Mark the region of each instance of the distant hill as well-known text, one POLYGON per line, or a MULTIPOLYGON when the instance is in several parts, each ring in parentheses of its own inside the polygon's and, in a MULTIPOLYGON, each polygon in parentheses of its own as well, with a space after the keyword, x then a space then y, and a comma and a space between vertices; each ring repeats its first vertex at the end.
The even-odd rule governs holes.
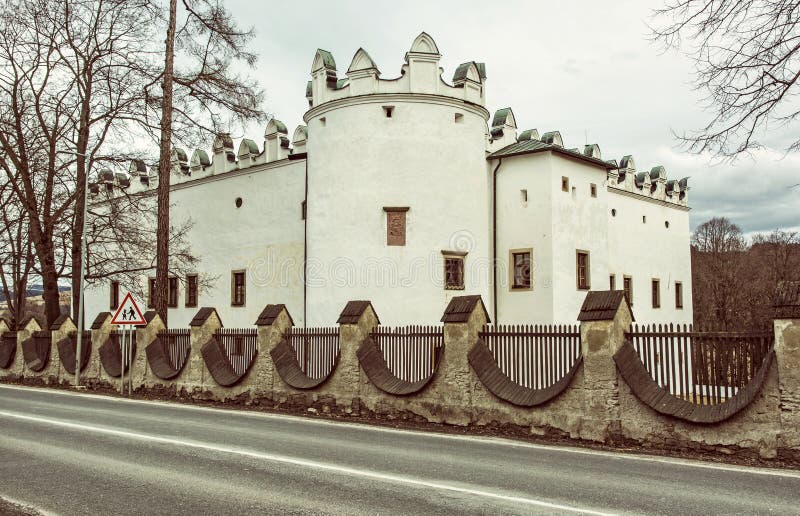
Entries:
MULTIPOLYGON (((30 285, 27 290, 26 297, 43 296, 43 285, 30 285)), ((59 286, 59 291, 62 292, 69 291, 72 289, 68 286, 59 286)), ((5 301, 5 296, 3 292, 0 292, 0 302, 5 301)), ((10 294, 13 295, 13 292, 10 294)))

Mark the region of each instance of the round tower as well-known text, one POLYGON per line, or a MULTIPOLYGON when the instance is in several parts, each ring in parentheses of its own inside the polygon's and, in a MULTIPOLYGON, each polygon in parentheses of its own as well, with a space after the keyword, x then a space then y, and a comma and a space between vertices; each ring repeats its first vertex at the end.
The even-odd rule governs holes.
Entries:
POLYGON ((348 300, 371 299, 383 324, 417 324, 437 322, 451 296, 479 293, 489 303, 491 270, 490 213, 490 178, 485 157, 488 112, 485 108, 485 76, 483 63, 467 62, 456 69, 452 85, 443 80, 438 48, 431 37, 424 32, 413 41, 398 79, 382 79, 377 66, 364 49, 358 49, 344 77, 339 79, 332 54, 318 49, 313 63, 308 93, 311 106, 303 118, 307 124, 308 179, 307 212, 307 325, 332 325, 348 300))

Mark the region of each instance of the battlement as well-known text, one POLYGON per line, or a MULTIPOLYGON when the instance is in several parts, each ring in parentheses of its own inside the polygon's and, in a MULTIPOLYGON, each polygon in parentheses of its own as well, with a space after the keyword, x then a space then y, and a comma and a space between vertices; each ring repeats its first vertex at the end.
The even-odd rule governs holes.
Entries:
POLYGON ((307 83, 306 94, 311 112, 317 107, 329 102, 358 96, 382 94, 424 94, 448 97, 483 106, 485 105, 485 64, 472 61, 466 62, 457 67, 450 85, 443 79, 444 69, 439 66, 441 55, 435 42, 428 33, 422 32, 414 41, 405 56, 405 63, 401 68, 400 77, 392 79, 380 79, 381 73, 377 65, 362 47, 356 52, 343 78, 339 78, 334 57, 330 52, 320 49, 316 52, 311 69, 312 80, 307 83))

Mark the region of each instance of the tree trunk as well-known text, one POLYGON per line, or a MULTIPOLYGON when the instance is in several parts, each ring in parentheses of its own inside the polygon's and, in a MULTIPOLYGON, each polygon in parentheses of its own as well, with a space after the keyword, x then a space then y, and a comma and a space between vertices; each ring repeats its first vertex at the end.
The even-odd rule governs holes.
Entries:
POLYGON ((58 276, 55 265, 54 245, 51 236, 42 231, 38 223, 32 220, 30 227, 31 237, 34 243, 39 261, 41 275, 43 287, 43 294, 46 322, 49 328, 60 315, 60 299, 58 285, 58 276))
POLYGON ((159 179, 157 193, 157 215, 156 282, 154 297, 154 307, 166 326, 168 322, 168 309, 167 305, 168 291, 170 221, 169 216, 169 208, 171 161, 171 143, 173 100, 173 69, 177 0, 170 0, 169 22, 166 40, 164 73, 162 86, 163 94, 160 143, 160 155, 158 171, 159 179))

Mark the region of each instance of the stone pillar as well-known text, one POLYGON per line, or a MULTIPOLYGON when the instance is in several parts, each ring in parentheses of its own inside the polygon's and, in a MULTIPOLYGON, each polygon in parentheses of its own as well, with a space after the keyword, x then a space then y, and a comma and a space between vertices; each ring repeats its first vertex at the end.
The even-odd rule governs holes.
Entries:
POLYGON ((111 379, 105 373, 100 360, 99 349, 105 344, 114 328, 110 323, 113 315, 109 312, 100 312, 91 325, 89 329, 91 333, 91 354, 86 368, 81 375, 81 383, 91 387, 91 383, 103 381, 109 382, 111 379))
POLYGON ((779 287, 778 291, 774 323, 775 342, 774 347, 778 371, 779 385, 780 422, 781 430, 778 441, 779 448, 790 449, 795 453, 800 453, 800 282, 784 282, 779 287))
POLYGON ((349 301, 341 313, 338 320, 340 337, 340 352, 338 364, 331 378, 323 385, 323 389, 334 397, 336 405, 348 412, 360 413, 360 367, 357 355, 358 349, 374 328, 379 324, 379 320, 370 301, 349 301))
POLYGON ((215 309, 211 307, 205 307, 200 309, 190 323, 190 339, 191 353, 182 375, 180 384, 184 386, 189 393, 197 391, 203 392, 207 385, 216 386, 206 367, 202 356, 201 349, 213 336, 215 331, 222 328, 222 322, 215 309))
POLYGON ((243 385, 249 386, 252 400, 262 398, 269 401, 274 400, 273 393, 276 381, 281 381, 275 379, 275 368, 269 352, 282 340, 287 329, 295 324, 284 304, 270 304, 265 307, 255 323, 258 333, 258 355, 247 378, 242 381, 243 385))
POLYGON ((58 362, 56 379, 57 383, 66 383, 70 385, 74 383, 74 376, 67 372, 63 365, 58 345, 63 340, 69 340, 71 333, 76 331, 76 326, 68 315, 63 315, 51 326, 52 338, 52 350, 51 361, 58 362))
POLYGON ((41 331, 43 323, 41 323, 34 317, 30 316, 22 320, 18 327, 17 338, 17 351, 22 361, 22 376, 25 378, 45 378, 49 370, 50 360, 52 357, 52 348, 48 360, 48 367, 38 372, 31 370, 28 366, 24 358, 23 343, 34 337, 34 333, 41 331))
POLYGON ((624 342, 624 332, 629 329, 633 320, 633 315, 622 291, 599 291, 588 292, 578 319, 581 324, 581 347, 583 358, 584 380, 584 397, 583 420, 580 431, 580 438, 590 440, 604 442, 618 438, 621 434, 621 425, 618 374, 616 364, 613 358, 624 342))
POLYGON ((137 354, 134 369, 134 385, 138 384, 140 387, 151 388, 156 385, 160 385, 172 383, 172 380, 163 380, 152 374, 146 355, 146 348, 158 338, 158 333, 166 328, 159 315, 153 311, 148 311, 145 315, 146 325, 137 327, 136 332, 137 354), (140 379, 139 374, 142 375, 140 379))
POLYGON ((13 352, 13 358, 7 368, 0 368, 0 378, 19 379, 22 375, 24 365, 23 364, 22 351, 20 346, 21 342, 17 332, 10 329, 10 326, 8 322, 1 318, 0 319, 0 338, 5 333, 15 334, 17 338, 14 351, 13 352))

